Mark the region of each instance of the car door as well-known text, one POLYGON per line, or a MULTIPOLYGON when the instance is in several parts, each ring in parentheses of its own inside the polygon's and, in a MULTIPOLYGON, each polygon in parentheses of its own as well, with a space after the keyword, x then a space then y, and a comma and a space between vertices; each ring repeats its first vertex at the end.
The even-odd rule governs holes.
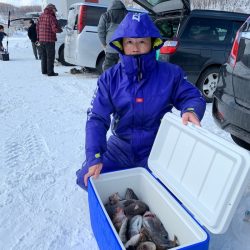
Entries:
POLYGON ((227 20, 211 17, 192 16, 194 17, 190 17, 182 28, 179 39, 181 44, 175 54, 171 58, 171 62, 179 65, 186 71, 189 76, 189 80, 195 83, 200 72, 210 64, 217 64, 222 65, 226 60, 225 51, 227 44, 227 33, 231 33, 231 24, 230 20, 227 20))
POLYGON ((68 23, 65 27, 66 32, 65 41, 64 53, 65 61, 66 61, 73 64, 75 63, 76 53, 75 54, 76 48, 76 41, 77 41, 76 37, 78 33, 77 30, 78 13, 79 7, 78 5, 73 5, 75 6, 70 7, 68 15, 68 23))
POLYGON ((233 75, 233 84, 235 100, 238 104, 249 109, 250 107, 250 54, 250 25, 247 25, 243 31, 242 30, 241 37, 239 43, 239 49, 237 59, 237 61, 234 68, 233 75))

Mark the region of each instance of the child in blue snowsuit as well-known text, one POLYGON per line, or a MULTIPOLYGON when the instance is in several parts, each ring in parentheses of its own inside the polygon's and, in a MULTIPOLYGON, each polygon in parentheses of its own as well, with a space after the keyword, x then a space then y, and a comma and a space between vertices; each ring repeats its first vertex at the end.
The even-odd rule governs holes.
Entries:
POLYGON ((128 13, 118 27, 113 35, 110 45, 118 51, 120 56, 120 62, 106 71, 99 77, 95 94, 88 112, 86 127, 86 141, 85 145, 86 155, 86 160, 83 164, 82 169, 77 171, 77 184, 86 190, 89 176, 99 177, 100 172, 105 172, 137 167, 143 167, 147 168, 147 161, 156 135, 161 122, 162 117, 174 107, 181 111, 182 120, 185 125, 189 121, 199 126, 204 113, 206 104, 199 90, 184 79, 182 70, 177 65, 156 61, 156 50, 160 48, 163 44, 160 34, 148 15, 144 13, 128 13), (112 134, 107 141, 105 136, 111 125, 112 134))

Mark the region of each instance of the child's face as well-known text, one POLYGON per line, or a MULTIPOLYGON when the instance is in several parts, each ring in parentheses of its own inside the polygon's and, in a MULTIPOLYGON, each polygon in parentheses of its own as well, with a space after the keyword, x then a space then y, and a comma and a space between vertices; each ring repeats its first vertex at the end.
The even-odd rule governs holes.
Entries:
POLYGON ((0 31, 3 32, 4 30, 4 28, 0 28, 0 31))
POLYGON ((145 38, 123 38, 123 44, 124 54, 127 55, 135 55, 144 54, 148 53, 151 49, 151 38, 149 37, 145 38))

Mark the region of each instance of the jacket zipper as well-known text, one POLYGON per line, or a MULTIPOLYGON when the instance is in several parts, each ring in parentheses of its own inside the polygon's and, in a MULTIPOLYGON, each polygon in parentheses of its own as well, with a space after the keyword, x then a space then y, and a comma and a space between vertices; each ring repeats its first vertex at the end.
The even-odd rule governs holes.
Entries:
POLYGON ((140 82, 142 80, 142 76, 141 63, 141 58, 138 56, 136 57, 138 70, 137 77, 138 82, 140 82))

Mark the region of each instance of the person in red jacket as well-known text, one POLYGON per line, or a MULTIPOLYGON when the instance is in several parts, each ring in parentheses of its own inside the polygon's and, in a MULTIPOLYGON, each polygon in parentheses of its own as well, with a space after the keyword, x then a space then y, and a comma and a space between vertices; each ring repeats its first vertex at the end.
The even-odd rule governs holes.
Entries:
POLYGON ((46 74, 49 76, 58 76, 58 73, 55 73, 54 70, 55 50, 56 34, 57 33, 63 32, 59 25, 55 14, 57 10, 54 4, 48 4, 39 18, 36 28, 37 30, 37 35, 40 46, 41 60, 41 66, 42 74, 46 74))

